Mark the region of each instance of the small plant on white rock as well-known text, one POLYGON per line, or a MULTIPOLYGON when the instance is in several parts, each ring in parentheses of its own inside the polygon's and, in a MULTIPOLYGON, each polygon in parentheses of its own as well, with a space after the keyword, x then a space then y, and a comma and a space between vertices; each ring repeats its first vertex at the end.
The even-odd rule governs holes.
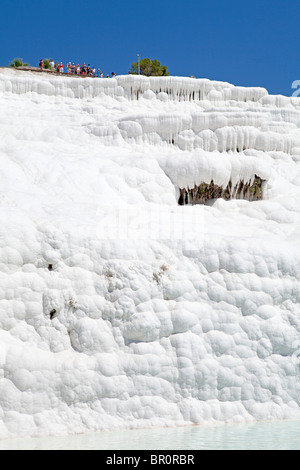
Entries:
POLYGON ((78 308, 78 304, 76 300, 72 298, 71 297, 68 301, 69 306, 74 309, 78 308))

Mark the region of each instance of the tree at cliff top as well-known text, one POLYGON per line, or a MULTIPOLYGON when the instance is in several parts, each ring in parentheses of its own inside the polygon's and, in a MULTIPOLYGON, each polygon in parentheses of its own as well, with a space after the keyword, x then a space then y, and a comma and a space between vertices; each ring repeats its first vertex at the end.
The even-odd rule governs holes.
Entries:
POLYGON ((16 58, 12 61, 10 61, 10 67, 14 67, 29 66, 29 64, 24 62, 22 58, 16 58))
POLYGON ((51 69, 50 62, 52 60, 48 59, 44 59, 44 69, 48 69, 49 70, 51 69))
POLYGON ((139 65, 137 61, 132 63, 128 73, 131 74, 138 74, 139 72, 139 67, 140 69, 140 73, 141 75, 152 76, 168 76, 169 72, 167 71, 167 67, 163 65, 157 60, 156 59, 152 60, 148 58, 145 58, 140 60, 139 65))

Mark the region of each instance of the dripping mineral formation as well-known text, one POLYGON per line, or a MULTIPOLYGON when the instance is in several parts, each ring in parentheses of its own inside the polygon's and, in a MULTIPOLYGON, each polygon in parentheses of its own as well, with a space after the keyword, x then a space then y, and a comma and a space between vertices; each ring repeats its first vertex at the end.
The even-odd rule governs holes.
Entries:
POLYGON ((125 76, 107 79, 76 78, 1 68, 0 73, 0 221, 0 438, 86 432, 92 430, 206 423, 300 418, 299 350, 300 318, 300 99, 269 95, 265 89, 237 87, 227 83, 192 78, 125 76))
POLYGON ((193 189, 180 189, 180 196, 178 201, 179 205, 190 204, 204 203, 210 200, 221 198, 228 200, 233 198, 242 199, 246 199, 250 201, 258 200, 262 199, 263 191, 263 181, 255 175, 253 182, 248 182, 240 181, 233 187, 231 180, 225 189, 214 184, 213 179, 210 184, 203 183, 198 186, 195 185, 193 189))

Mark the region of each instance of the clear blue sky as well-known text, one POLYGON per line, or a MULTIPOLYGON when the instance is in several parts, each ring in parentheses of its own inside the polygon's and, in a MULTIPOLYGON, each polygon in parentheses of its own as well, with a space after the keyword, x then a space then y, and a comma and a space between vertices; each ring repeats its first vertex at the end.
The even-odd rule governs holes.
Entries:
POLYGON ((102 69, 105 74, 127 74, 131 63, 137 60, 137 53, 143 58, 157 59, 168 68, 170 75, 192 76, 230 82, 236 85, 266 87, 270 93, 291 96, 293 92, 291 85, 294 80, 300 80, 300 1, 276 0, 150 0, 31 0, 0 0, 0 66, 8 66, 10 60, 19 57, 33 65, 38 65, 40 58, 53 58, 57 61, 82 63, 84 61, 102 69))

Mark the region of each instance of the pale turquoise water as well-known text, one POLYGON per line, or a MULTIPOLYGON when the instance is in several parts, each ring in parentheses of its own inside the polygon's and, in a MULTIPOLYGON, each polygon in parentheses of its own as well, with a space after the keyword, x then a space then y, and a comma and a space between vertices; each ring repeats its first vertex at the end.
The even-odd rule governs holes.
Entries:
POLYGON ((170 428, 160 428, 103 432, 62 437, 30 438, 0 440, 0 450, 300 450, 300 421, 291 421, 270 422, 249 424, 237 424, 193 426, 170 428))

